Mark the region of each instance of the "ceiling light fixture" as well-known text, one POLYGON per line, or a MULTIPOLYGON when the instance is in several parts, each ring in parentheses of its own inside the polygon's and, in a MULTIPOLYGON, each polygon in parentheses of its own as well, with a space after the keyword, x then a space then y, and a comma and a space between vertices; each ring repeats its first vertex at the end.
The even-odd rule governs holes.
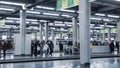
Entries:
POLYGON ((68 15, 63 15, 61 16, 70 18, 72 16, 68 15))
POLYGON ((14 9, 4 8, 0 8, 0 10, 7 11, 14 11, 14 9))
POLYGON ((114 0, 116 1, 120 1, 120 0, 114 0))
POLYGON ((120 18, 119 16, 115 15, 108 15, 108 17, 119 18, 120 18))
POLYGON ((40 14, 40 12, 30 11, 26 11, 27 13, 36 14, 40 14))
POLYGON ((59 14, 47 13, 43 13, 44 15, 48 15, 59 16, 59 14))
POLYGON ((94 15, 101 16, 105 16, 105 14, 97 13, 94 15))
POLYGON ((103 20, 100 18, 91 18, 89 19, 96 20, 103 20))
POLYGON ((20 6, 24 6, 26 4, 20 3, 16 3, 12 2, 0 1, 0 3, 4 4, 15 5, 20 6))
POLYGON ((76 11, 72 10, 62 10, 60 11, 69 12, 73 12, 74 13, 76 11))
POLYGON ((36 6, 36 8, 46 9, 51 10, 55 10, 55 8, 49 7, 40 6, 36 6))

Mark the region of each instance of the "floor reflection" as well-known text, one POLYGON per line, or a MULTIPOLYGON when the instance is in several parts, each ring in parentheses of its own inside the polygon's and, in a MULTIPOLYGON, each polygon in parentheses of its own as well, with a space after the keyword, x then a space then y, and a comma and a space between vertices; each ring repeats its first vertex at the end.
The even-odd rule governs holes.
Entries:
POLYGON ((104 58, 100 59, 92 59, 91 62, 90 66, 80 65, 80 61, 78 60, 68 60, 54 61, 39 62, 22 63, 18 63, 4 64, 0 64, 0 68, 119 68, 120 66, 120 58, 104 58))

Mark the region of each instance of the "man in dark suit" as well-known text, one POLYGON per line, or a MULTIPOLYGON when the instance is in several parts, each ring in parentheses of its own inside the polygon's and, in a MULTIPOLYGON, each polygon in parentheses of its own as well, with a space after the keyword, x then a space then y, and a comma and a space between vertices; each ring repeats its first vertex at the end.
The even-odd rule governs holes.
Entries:
POLYGON ((113 53, 114 51, 114 41, 112 41, 109 46, 110 50, 110 53, 113 53))
POLYGON ((116 42, 117 53, 119 53, 119 42, 116 42))

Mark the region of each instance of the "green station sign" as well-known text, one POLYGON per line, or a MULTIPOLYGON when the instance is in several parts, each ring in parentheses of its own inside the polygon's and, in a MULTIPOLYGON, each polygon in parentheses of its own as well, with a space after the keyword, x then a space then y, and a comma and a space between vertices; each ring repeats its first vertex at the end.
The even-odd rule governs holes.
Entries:
MULTIPOLYGON (((110 32, 113 33, 117 33, 117 28, 111 28, 110 32)), ((100 30, 100 33, 107 33, 109 31, 107 29, 104 29, 100 30)))
POLYGON ((111 31, 113 33, 117 33, 117 28, 112 28, 111 31))
POLYGON ((72 7, 77 6, 79 2, 79 0, 57 0, 57 10, 61 10, 72 7))
POLYGON ((5 20, 0 20, 0 26, 4 26, 5 24, 5 20))

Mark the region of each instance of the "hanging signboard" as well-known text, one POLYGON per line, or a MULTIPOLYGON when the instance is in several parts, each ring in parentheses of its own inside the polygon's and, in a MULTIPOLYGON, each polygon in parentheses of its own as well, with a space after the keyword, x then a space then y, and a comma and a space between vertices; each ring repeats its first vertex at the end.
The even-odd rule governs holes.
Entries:
POLYGON ((77 6, 79 2, 79 0, 57 0, 57 10, 61 10, 72 7, 77 6))
POLYGON ((117 33, 117 28, 112 28, 111 31, 111 33, 117 33))
POLYGON ((104 29, 100 30, 100 33, 107 33, 109 31, 107 29, 104 29))
POLYGON ((0 20, 0 26, 4 26, 5 24, 5 20, 0 20))

